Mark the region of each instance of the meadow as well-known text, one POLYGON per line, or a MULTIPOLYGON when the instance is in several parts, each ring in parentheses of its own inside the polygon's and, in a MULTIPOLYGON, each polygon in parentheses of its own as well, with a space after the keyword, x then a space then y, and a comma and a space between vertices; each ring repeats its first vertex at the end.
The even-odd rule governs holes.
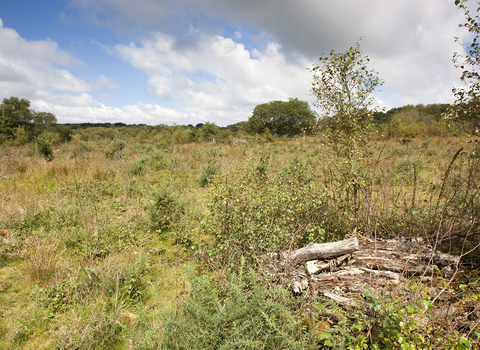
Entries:
POLYGON ((290 139, 265 136, 234 136, 230 131, 215 139, 207 135, 201 142, 190 143, 182 128, 167 137, 146 129, 129 136, 127 127, 78 129, 70 142, 52 145, 53 161, 39 155, 36 144, 2 146, 0 160, 0 349, 370 349, 474 349, 480 345, 478 268, 479 264, 480 173, 477 140, 457 136, 375 139, 364 145, 354 164, 340 157, 321 134, 290 139), (336 241, 351 233, 373 237, 392 238, 420 236, 442 251, 463 256, 453 281, 438 275, 430 283, 444 286, 449 297, 441 305, 429 291, 429 285, 413 279, 402 287, 414 292, 416 300, 408 299, 400 287, 394 295, 370 298, 377 316, 350 315, 321 296, 294 296, 288 288, 272 287, 267 272, 272 253, 313 243, 336 241), (453 319, 437 312, 448 303, 469 310, 467 319, 453 319), (326 309, 340 320, 333 324, 325 314, 326 309))

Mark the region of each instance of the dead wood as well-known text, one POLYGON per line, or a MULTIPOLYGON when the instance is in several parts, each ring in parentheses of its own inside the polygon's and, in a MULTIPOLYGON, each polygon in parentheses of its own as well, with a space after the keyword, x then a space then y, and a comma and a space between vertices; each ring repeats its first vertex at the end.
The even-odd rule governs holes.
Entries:
POLYGON ((330 259, 356 251, 359 249, 357 237, 347 239, 337 242, 312 244, 300 249, 294 251, 287 255, 280 263, 280 267, 295 267, 310 260, 330 259))
POLYGON ((368 305, 361 297, 366 286, 384 289, 388 287, 397 285, 408 278, 416 277, 424 281, 429 281, 436 275, 441 275, 448 278, 453 275, 453 268, 459 264, 459 257, 442 253, 434 250, 420 238, 413 238, 397 240, 374 240, 355 236, 351 236, 339 242, 313 244, 291 252, 284 252, 282 257, 278 263, 278 274, 283 281, 291 285, 292 291, 296 294, 300 294, 307 289, 314 294, 321 294, 341 305, 356 305, 356 308, 368 309, 368 305))

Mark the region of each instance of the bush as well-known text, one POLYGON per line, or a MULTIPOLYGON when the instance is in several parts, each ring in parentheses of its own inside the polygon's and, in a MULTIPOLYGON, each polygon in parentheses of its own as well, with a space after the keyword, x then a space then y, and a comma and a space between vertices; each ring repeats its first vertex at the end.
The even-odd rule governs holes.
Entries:
POLYGON ((134 175, 142 175, 144 172, 146 166, 150 163, 151 163, 151 158, 147 156, 143 156, 139 161, 132 165, 130 169, 130 173, 134 175))
POLYGON ((65 143, 71 141, 72 137, 72 129, 67 125, 56 125, 54 129, 57 134, 59 135, 60 141, 61 142, 65 143))
POLYGON ((60 144, 61 140, 60 136, 57 132, 49 131, 44 131, 39 137, 46 140, 52 145, 56 145, 60 144))
POLYGON ((195 277, 189 272, 189 278, 191 286, 191 297, 183 303, 179 314, 165 317, 160 329, 153 328, 149 337, 142 336, 137 342, 143 343, 142 349, 228 349, 303 349, 316 348, 316 344, 309 345, 309 339, 310 335, 302 332, 302 320, 296 315, 287 291, 279 289, 270 290, 259 280, 255 273, 251 272, 245 276, 241 274, 233 278, 219 290, 212 286, 208 278, 195 277))
POLYGON ((53 152, 51 148, 51 143, 47 140, 40 137, 36 139, 37 148, 39 153, 39 154, 43 156, 47 161, 52 161, 54 158, 53 152))
POLYGON ((184 212, 184 208, 183 203, 175 198, 167 188, 163 187, 161 190, 154 195, 154 200, 153 204, 150 209, 149 214, 151 222, 155 229, 165 229, 169 228, 172 223, 180 219, 184 212))
POLYGON ((312 186, 314 171, 308 164, 302 164, 295 160, 290 164, 284 167, 276 174, 267 174, 267 169, 257 170, 244 174, 225 174, 213 182, 208 194, 207 204, 209 209, 203 222, 203 232, 212 236, 212 242, 208 257, 216 269, 222 266, 234 269, 242 256, 246 258, 248 264, 256 265, 270 253, 293 248, 317 241, 323 241, 325 232, 323 226, 325 211, 323 200, 324 196, 323 189, 316 189, 312 186))
POLYGON ((112 158, 125 147, 125 143, 117 138, 115 137, 110 143, 106 150, 105 154, 107 158, 112 158))
POLYGON ((15 131, 15 139, 14 144, 18 146, 25 145, 28 141, 29 140, 28 133, 23 126, 19 126, 15 131))
POLYGON ((202 171, 199 179, 199 183, 201 187, 207 187, 212 181, 214 176, 218 174, 219 170, 219 166, 211 163, 208 164, 202 167, 202 171))

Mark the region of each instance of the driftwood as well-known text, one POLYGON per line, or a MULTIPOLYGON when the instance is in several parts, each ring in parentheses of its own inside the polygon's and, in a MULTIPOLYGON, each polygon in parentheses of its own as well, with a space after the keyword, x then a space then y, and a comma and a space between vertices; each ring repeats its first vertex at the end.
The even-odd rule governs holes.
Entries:
POLYGON ((395 286, 409 278, 415 277, 427 282, 437 275, 441 275, 448 278, 453 277, 453 270, 459 265, 459 257, 441 253, 432 249, 421 238, 415 238, 399 240, 375 240, 353 235, 339 242, 319 244, 313 244, 291 252, 284 252, 277 265, 277 272, 280 280, 290 285, 294 293, 300 294, 306 291, 317 294, 322 294, 343 306, 354 304, 361 309, 368 309, 368 304, 360 298, 366 286, 379 287, 395 286))

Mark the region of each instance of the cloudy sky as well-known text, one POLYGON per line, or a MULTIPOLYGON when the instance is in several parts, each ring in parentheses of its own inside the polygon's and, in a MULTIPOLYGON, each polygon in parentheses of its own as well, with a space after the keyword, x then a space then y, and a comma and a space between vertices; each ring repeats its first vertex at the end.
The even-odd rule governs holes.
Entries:
POLYGON ((311 76, 308 70, 322 54, 329 54, 330 50, 345 51, 362 37, 361 49, 371 60, 369 67, 378 71, 385 84, 375 95, 376 102, 387 109, 408 104, 448 103, 453 101, 452 86, 461 86, 458 72, 451 63, 453 52, 463 50, 454 40, 455 35, 468 42, 467 32, 457 24, 464 22, 464 15, 456 9, 453 0, 197 0, 13 0, 0 2, 0 98, 16 96, 28 98, 35 110, 53 112, 60 123, 89 122, 122 122, 130 124, 193 124, 208 121, 224 126, 248 119, 256 105, 274 100, 287 100, 290 96, 313 103, 316 99, 310 94, 311 76))

